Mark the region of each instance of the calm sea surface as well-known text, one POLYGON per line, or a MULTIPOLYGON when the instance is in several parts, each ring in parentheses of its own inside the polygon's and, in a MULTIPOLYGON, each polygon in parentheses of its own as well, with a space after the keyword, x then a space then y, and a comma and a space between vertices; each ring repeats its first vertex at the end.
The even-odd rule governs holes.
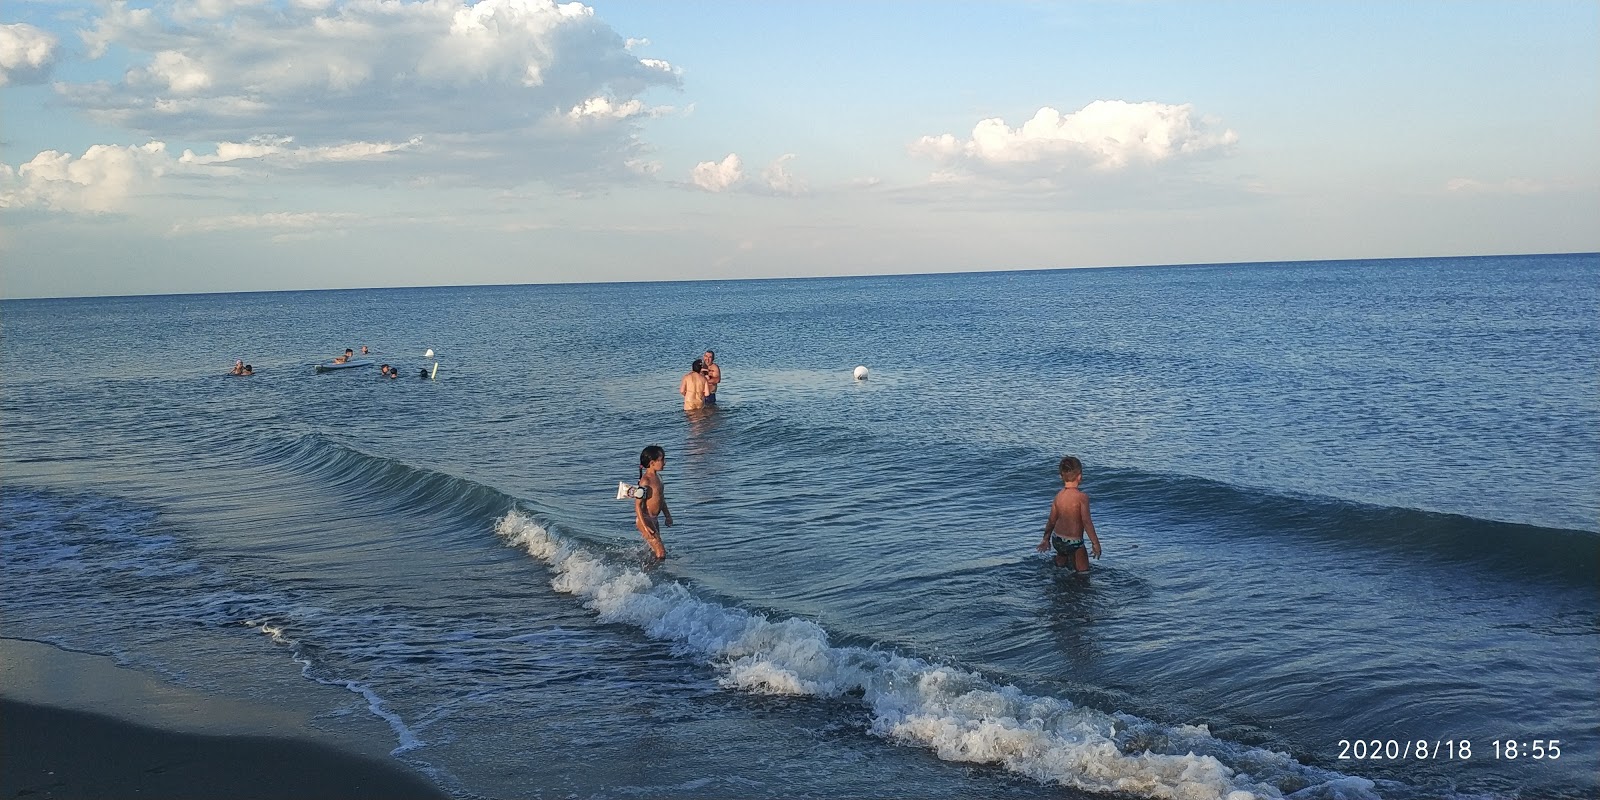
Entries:
POLYGON ((1197 266, 817 280, 449 288, 0 302, 0 633, 105 655, 187 686, 302 708, 333 736, 390 752, 459 797, 968 797, 1293 798, 1593 797, 1600 793, 1600 255, 1197 266), (1062 454, 1079 454, 1105 553, 1087 582, 1060 574, 1035 551, 1062 454), (635 478, 640 447, 665 446, 669 560, 652 565, 615 484, 635 478), (714 412, 686 416, 675 389, 690 360, 714 348, 726 377, 714 412), (374 368, 316 375, 312 363, 365 343, 405 376, 382 381, 374 368), (254 378, 225 376, 235 358, 254 364, 254 378))

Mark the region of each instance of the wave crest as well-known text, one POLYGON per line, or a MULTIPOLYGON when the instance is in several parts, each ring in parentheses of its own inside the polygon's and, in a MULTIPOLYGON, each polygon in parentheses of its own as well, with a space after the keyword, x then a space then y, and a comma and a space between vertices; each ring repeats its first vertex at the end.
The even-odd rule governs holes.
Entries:
POLYGON ((858 695, 874 716, 869 731, 894 742, 929 748, 944 760, 997 765, 1040 781, 1096 792, 1126 792, 1166 800, 1244 800, 1248 798, 1315 797, 1376 798, 1375 783, 1299 764, 1286 754, 1217 740, 1202 726, 1167 727, 1126 714, 1109 714, 1058 698, 1031 696, 1012 685, 996 685, 978 673, 873 648, 831 646, 826 629, 798 617, 774 622, 766 616, 700 599, 679 582, 658 582, 640 569, 619 565, 557 535, 526 514, 513 510, 498 521, 495 532, 506 542, 553 567, 552 587, 581 599, 604 622, 627 623, 718 669, 723 687, 754 693, 835 698, 858 695))

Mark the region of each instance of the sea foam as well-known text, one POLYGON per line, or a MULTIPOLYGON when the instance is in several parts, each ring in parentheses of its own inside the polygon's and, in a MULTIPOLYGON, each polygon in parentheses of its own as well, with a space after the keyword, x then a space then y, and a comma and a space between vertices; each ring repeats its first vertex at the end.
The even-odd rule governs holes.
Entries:
POLYGON ((898 743, 929 748, 944 760, 997 765, 1043 782, 1098 792, 1122 792, 1172 800, 1244 800, 1248 798, 1336 798, 1354 800, 1378 797, 1373 782, 1299 764, 1286 754, 1217 740, 1202 726, 1165 726, 1128 714, 1109 714, 1058 698, 1033 696, 1012 685, 1000 685, 975 672, 874 648, 831 646, 826 629, 798 617, 780 620, 698 598, 679 582, 656 580, 637 568, 618 564, 556 534, 522 512, 512 511, 497 522, 498 536, 554 568, 553 589, 576 596, 604 622, 626 623, 674 646, 676 652, 714 665, 724 687, 754 693, 835 698, 859 696, 872 713, 871 732, 898 743), (1129 743, 1159 741, 1171 752, 1159 753, 1129 743))

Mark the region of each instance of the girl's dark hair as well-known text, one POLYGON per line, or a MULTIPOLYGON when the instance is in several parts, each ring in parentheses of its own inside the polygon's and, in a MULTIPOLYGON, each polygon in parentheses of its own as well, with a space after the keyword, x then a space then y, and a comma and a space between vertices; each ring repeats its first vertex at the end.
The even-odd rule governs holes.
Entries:
POLYGON ((648 467, 651 462, 664 457, 664 449, 658 445, 651 445, 642 449, 639 459, 639 467, 641 479, 644 470, 648 467))
POLYGON ((691 371, 696 372, 700 372, 704 370, 704 364, 702 359, 696 359, 692 362, 691 371))

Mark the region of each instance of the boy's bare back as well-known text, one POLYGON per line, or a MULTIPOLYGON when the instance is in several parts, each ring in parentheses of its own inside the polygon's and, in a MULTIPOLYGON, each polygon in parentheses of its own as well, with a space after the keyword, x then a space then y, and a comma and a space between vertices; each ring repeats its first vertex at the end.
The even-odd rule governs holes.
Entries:
POLYGON ((1074 540, 1083 539, 1089 517, 1087 495, 1075 486, 1066 486, 1059 491, 1053 501, 1053 518, 1055 522, 1051 534, 1065 539, 1074 540))

